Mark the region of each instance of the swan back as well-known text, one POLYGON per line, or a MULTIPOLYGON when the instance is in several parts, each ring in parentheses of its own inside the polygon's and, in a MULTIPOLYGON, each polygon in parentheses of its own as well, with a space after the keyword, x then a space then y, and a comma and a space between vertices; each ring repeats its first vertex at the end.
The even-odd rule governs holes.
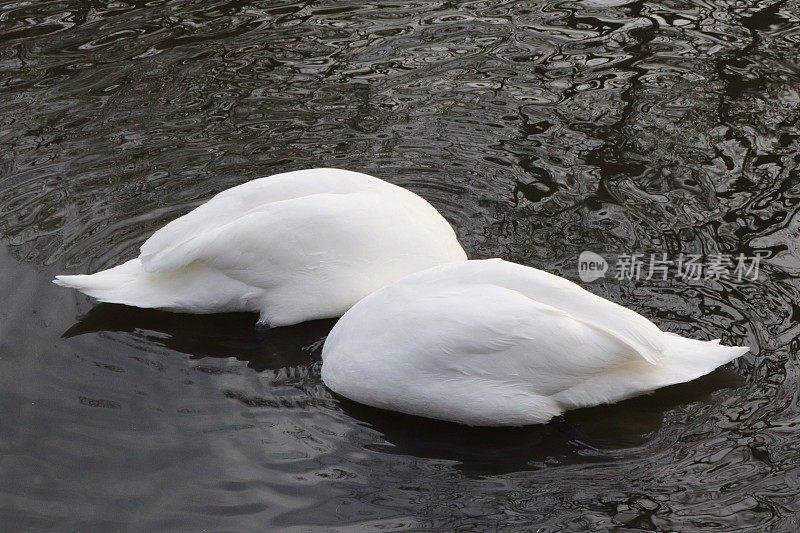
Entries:
MULTIPOLYGON (((412 192, 369 175, 341 169, 315 168, 278 174, 253 180, 221 192, 189 213, 172 221, 157 231, 141 246, 140 255, 144 268, 151 272, 172 270, 184 266, 196 258, 186 252, 192 242, 199 237, 205 237, 253 212, 284 208, 284 213, 293 209, 297 210, 295 218, 300 219, 310 214, 309 210, 320 204, 312 202, 306 205, 303 200, 316 198, 325 200, 332 197, 319 195, 350 195, 374 192, 379 209, 388 204, 422 215, 425 223, 433 223, 433 227, 455 240, 455 235, 451 227, 428 202, 412 192)), ((344 218, 348 212, 342 211, 338 215, 344 218)))
POLYGON ((618 339, 645 360, 654 363, 661 357, 664 346, 662 331, 646 318, 631 310, 594 294, 566 279, 540 270, 499 259, 490 259, 479 261, 471 261, 463 265, 453 265, 427 271, 409 279, 399 288, 417 285, 429 288, 439 284, 454 284, 465 288, 480 285, 491 285, 517 292, 529 299, 562 311, 572 318, 618 339))

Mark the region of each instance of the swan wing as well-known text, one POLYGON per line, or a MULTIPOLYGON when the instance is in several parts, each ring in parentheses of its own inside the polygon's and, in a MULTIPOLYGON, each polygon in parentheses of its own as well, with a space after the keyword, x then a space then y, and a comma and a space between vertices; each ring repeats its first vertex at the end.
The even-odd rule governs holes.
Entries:
POLYGON ((408 274, 436 264, 465 258, 463 251, 446 223, 431 206, 419 199, 428 209, 415 214, 414 205, 401 202, 387 202, 378 209, 374 208, 382 198, 372 191, 344 194, 317 194, 265 204, 226 224, 178 244, 154 259, 157 268, 170 271, 195 262, 200 262, 248 285, 265 289, 295 290, 296 294, 285 294, 290 301, 301 300, 303 294, 323 299, 334 294, 356 301, 364 295, 408 274))
MULTIPOLYGON (((398 333, 391 342, 403 346, 403 350, 423 374, 484 379, 520 387, 540 395, 549 396, 576 386, 586 380, 628 364, 642 362, 642 356, 627 339, 556 307, 536 301, 519 292, 494 285, 475 285, 467 287, 455 287, 404 301, 404 309, 389 320, 398 333)), ((386 350, 391 351, 391 344, 386 344, 386 350)))
POLYGON ((466 284, 478 284, 489 283, 516 291, 535 301, 565 312, 574 319, 616 338, 634 349, 639 356, 650 363, 655 364, 663 358, 667 343, 662 332, 655 324, 636 312, 592 293, 564 278, 533 268, 497 259, 488 259, 438 267, 433 271, 417 274, 413 281, 430 286, 446 280, 454 280, 466 284))
POLYGON ((273 203, 325 193, 343 194, 361 191, 378 190, 382 188, 400 189, 388 183, 368 175, 339 169, 311 169, 285 173, 257 179, 223 191, 189 213, 172 221, 154 233, 141 247, 141 258, 144 269, 149 272, 162 272, 186 266, 194 254, 186 252, 192 248, 198 249, 204 245, 198 241, 208 242, 208 237, 229 224, 257 209, 273 203))

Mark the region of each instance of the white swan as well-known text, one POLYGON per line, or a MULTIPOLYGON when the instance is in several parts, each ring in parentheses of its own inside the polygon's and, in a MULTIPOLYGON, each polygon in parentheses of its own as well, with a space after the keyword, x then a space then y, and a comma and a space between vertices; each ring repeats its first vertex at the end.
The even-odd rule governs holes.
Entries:
POLYGON ((309 320, 339 316, 364 296, 410 273, 449 262, 466 260, 466 255, 448 222, 426 201, 410 191, 365 174, 337 169, 311 169, 260 178, 221 192, 206 203, 161 228, 142 245, 140 256, 123 264, 92 275, 61 275, 53 283, 78 290, 104 302, 193 313, 252 311, 260 313, 259 322, 279 327, 309 320))
POLYGON ((593 294, 567 280, 539 270, 496 259, 453 263, 413 274, 366 297, 348 311, 333 328, 323 347, 322 379, 332 391, 363 404, 431 418, 479 426, 518 426, 545 422, 566 410, 613 402, 669 385, 695 379, 746 353, 749 348, 721 346, 718 341, 702 342, 667 333, 639 314, 593 294))

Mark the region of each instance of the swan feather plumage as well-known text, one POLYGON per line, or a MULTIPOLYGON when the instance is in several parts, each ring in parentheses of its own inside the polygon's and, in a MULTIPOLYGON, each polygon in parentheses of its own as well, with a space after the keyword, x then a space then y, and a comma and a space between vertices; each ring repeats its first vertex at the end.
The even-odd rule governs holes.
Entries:
POLYGON ((745 353, 747 348, 720 346, 718 341, 702 342, 666 333, 640 314, 591 293, 565 279, 542 271, 497 259, 448 264, 413 274, 368 296, 344 314, 328 336, 323 349, 322 379, 332 391, 367 405, 471 425, 498 426, 543 423, 569 409, 613 402, 675 383, 692 380, 745 353))
POLYGON ((275 326, 339 316, 362 297, 408 274, 449 262, 467 259, 450 225, 427 201, 412 192, 369 175, 338 169, 310 169, 260 178, 223 191, 204 204, 155 232, 141 247, 138 257, 121 265, 92 275, 57 276, 55 283, 77 289, 104 302, 197 313, 253 311, 260 313, 260 322, 275 326))

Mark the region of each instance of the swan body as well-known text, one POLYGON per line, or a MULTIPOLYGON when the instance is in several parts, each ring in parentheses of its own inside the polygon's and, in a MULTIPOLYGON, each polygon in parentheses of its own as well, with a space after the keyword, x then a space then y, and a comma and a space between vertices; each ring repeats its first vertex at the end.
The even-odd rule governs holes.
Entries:
POLYGON ((143 244, 138 257, 113 268, 91 275, 58 275, 54 283, 76 289, 101 301, 191 313, 250 311, 261 313, 259 321, 277 327, 309 320, 337 317, 366 295, 411 273, 449 262, 467 260, 451 226, 427 201, 412 192, 366 174, 336 169, 310 169, 260 178, 223 191, 204 204, 160 229, 143 244))
POLYGON ((667 333, 639 314, 587 291, 570 281, 536 269, 496 259, 460 262, 436 267, 408 276, 366 297, 344 314, 327 337, 323 350, 322 379, 331 390, 354 401, 384 409, 476 426, 516 426, 543 423, 566 410, 613 402, 701 376, 747 352, 749 348, 721 346, 718 341, 702 342, 667 333))

